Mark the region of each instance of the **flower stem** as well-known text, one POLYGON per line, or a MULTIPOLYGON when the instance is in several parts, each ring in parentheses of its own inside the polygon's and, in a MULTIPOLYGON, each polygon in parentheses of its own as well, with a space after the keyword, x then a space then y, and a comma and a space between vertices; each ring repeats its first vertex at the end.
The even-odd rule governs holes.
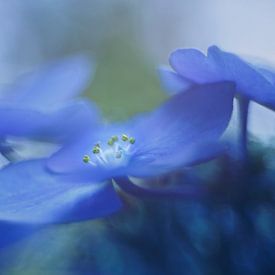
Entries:
POLYGON ((239 155, 242 161, 246 162, 247 160, 247 133, 248 119, 249 103, 250 103, 249 99, 246 98, 242 96, 241 95, 238 99, 239 111, 239 145, 240 154, 239 155))

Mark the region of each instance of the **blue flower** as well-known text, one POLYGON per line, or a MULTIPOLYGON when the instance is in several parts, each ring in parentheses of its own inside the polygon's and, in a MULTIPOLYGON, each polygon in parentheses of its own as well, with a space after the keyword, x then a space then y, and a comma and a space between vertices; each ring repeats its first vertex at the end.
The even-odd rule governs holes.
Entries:
POLYGON ((183 92, 194 85, 209 83, 220 81, 231 81, 235 83, 238 96, 239 107, 240 129, 238 157, 245 160, 247 155, 247 126, 249 105, 249 101, 252 100, 271 109, 275 110, 275 73, 260 66, 252 65, 234 54, 220 50, 217 46, 212 46, 208 48, 207 56, 195 49, 179 49, 171 53, 170 58, 170 64, 174 71, 171 71, 164 68, 160 69, 161 81, 168 92, 173 93, 183 92))
POLYGON ((99 217, 114 212, 122 206, 111 180, 115 179, 120 188, 130 183, 127 190, 138 187, 126 180, 128 176, 143 178, 152 177, 174 171, 184 166, 200 163, 216 156, 222 149, 219 139, 226 128, 231 117, 234 87, 231 83, 225 82, 211 84, 198 86, 183 93, 177 94, 151 113, 139 116, 125 123, 94 126, 87 125, 88 132, 80 134, 79 138, 63 147, 50 158, 23 162, 6 167, 0 174, 1 189, 0 194, 0 220, 24 223, 50 223, 74 221, 99 217))
POLYGON ((245 61, 236 55, 231 53, 220 50, 217 46, 212 46, 208 48, 207 56, 198 50, 194 49, 178 49, 171 53, 170 58, 170 64, 175 72, 164 69, 160 70, 162 81, 165 87, 171 92, 180 92, 193 85, 198 84, 210 83, 220 81, 231 81, 235 83, 237 92, 243 96, 260 104, 275 110, 275 88, 274 84, 275 76, 274 72, 268 70, 261 67, 255 66, 245 61))
POLYGON ((75 56, 61 61, 50 64, 33 73, 25 75, 16 81, 13 85, 2 88, 0 102, 0 152, 9 159, 13 151, 8 140, 12 137, 17 137, 44 140, 54 142, 64 142, 67 138, 72 138, 77 131, 83 127, 87 117, 94 116, 91 112, 90 104, 82 100, 75 100, 76 96, 83 92, 91 76, 91 68, 87 60, 81 56, 75 56))

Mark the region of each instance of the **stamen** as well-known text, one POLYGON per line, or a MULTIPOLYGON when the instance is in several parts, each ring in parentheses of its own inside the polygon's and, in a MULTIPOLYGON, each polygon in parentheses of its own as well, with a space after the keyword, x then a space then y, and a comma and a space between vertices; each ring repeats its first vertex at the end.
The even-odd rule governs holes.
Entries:
POLYGON ((104 155, 104 152, 102 155, 101 151, 99 154, 96 154, 96 157, 99 162, 103 164, 107 164, 107 161, 104 155))
POLYGON ((118 137, 115 135, 116 136, 112 136, 111 138, 114 142, 118 141, 118 137))
POLYGON ((135 142, 135 137, 130 137, 126 134, 122 134, 120 140, 117 135, 112 136, 105 144, 99 142, 93 146, 92 150, 94 157, 87 155, 83 155, 83 162, 91 164, 93 166, 104 166, 106 167, 111 166, 115 166, 126 165, 129 159, 130 154, 129 153, 130 148, 135 142))
POLYGON ((114 143, 113 139, 109 139, 107 143, 109 146, 112 146, 114 143))
POLYGON ((121 138, 123 142, 124 140, 124 142, 128 141, 129 138, 128 137, 126 134, 123 134, 121 138))
POLYGON ((115 153, 115 157, 119 159, 120 157, 121 159, 122 154, 122 153, 123 152, 119 151, 115 153))
POLYGON ((92 151, 94 154, 99 154, 100 152, 100 147, 96 146, 95 145, 92 151))
POLYGON ((135 142, 135 138, 131 137, 130 136, 129 142, 132 144, 136 143, 135 142))
POLYGON ((89 163, 90 159, 91 158, 87 155, 84 155, 83 158, 83 162, 85 163, 89 163))

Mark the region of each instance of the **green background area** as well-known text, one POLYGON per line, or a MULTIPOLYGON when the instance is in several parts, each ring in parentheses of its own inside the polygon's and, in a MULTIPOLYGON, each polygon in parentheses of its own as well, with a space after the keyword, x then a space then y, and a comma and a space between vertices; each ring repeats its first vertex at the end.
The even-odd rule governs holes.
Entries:
POLYGON ((157 69, 153 65, 146 62, 144 54, 132 44, 129 40, 114 38, 106 43, 104 47, 98 52, 96 63, 96 70, 95 75, 87 94, 102 110, 107 119, 112 120, 120 120, 137 113, 151 110, 166 98, 165 92, 161 90, 157 74, 157 69))

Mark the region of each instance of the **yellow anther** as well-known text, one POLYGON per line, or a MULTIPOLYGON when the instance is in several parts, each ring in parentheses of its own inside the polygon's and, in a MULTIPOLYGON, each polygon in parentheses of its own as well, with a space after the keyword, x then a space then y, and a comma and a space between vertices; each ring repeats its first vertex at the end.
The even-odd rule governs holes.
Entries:
POLYGON ((130 136, 129 142, 132 144, 136 143, 135 142, 135 138, 131 137, 130 136))
POLYGON ((101 153, 100 152, 100 148, 98 146, 94 146, 93 150, 91 151, 95 154, 101 153))
POLYGON ((114 135, 116 136, 112 136, 111 138, 113 141, 114 142, 118 141, 118 136, 114 135))
POLYGON ((88 155, 84 155, 83 157, 83 161, 84 163, 88 163, 90 161, 90 157, 88 155))
POLYGON ((129 138, 128 137, 126 134, 123 134, 121 138, 123 142, 124 140, 124 142, 128 141, 129 138))
POLYGON ((107 143, 108 145, 112 146, 114 143, 113 139, 109 139, 107 143))

